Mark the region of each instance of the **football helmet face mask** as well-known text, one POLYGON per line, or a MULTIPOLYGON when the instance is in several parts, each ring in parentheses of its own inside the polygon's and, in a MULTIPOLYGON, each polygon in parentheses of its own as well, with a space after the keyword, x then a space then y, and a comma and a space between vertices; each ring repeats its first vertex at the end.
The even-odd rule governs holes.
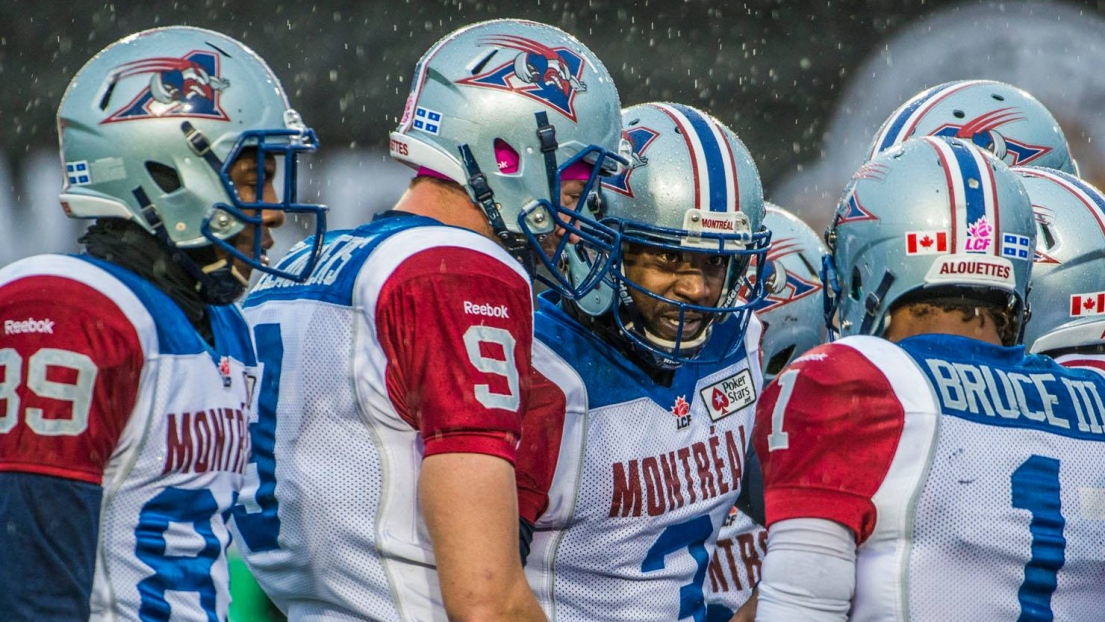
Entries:
MULTIPOLYGON (((723 360, 742 348, 745 329, 752 313, 752 305, 763 295, 762 279, 748 278, 747 269, 752 257, 762 257, 770 244, 770 233, 763 228, 764 207, 759 173, 749 153, 735 134, 711 116, 693 108, 677 104, 657 103, 628 107, 622 115, 625 140, 633 145, 632 165, 620 175, 603 179, 603 223, 614 230, 622 242, 614 250, 613 268, 594 291, 575 303, 586 314, 597 316, 611 311, 620 336, 658 368, 673 368, 685 362, 723 360), (649 290, 629 277, 625 257, 630 246, 659 252, 694 253, 720 258, 725 264, 724 280, 716 301, 705 305, 669 297, 649 290), (678 320, 674 338, 665 338, 649 330, 631 294, 651 299, 677 310, 678 320), (726 344, 710 338, 719 324, 725 322, 726 344), (746 292, 747 299, 739 299, 738 292, 746 292), (689 315, 701 319, 688 323, 689 315)), ((591 264, 577 246, 568 256, 568 272, 586 273, 591 264)))
POLYGON ((1027 194, 1015 174, 989 153, 959 139, 924 137, 910 140, 874 158, 855 172, 825 236, 828 250, 823 267, 826 324, 831 337, 856 334, 883 335, 889 320, 889 312, 896 304, 920 297, 962 297, 968 300, 993 301, 1009 306, 1023 329, 1026 312, 1026 293, 1037 232, 1027 194))
POLYGON ((968 80, 947 83, 922 91, 897 109, 882 125, 870 150, 869 158, 912 137, 935 135, 965 139, 989 151, 1009 166, 1033 165, 1060 170, 1077 175, 1077 168, 1061 128, 1051 113, 1034 97, 1021 89, 996 81, 968 80))
POLYGON ((819 235, 797 216, 771 203, 767 203, 764 225, 771 232, 772 238, 771 250, 767 253, 763 273, 765 296, 756 306, 756 314, 764 325, 764 334, 761 345, 765 383, 769 381, 792 360, 826 340, 821 290, 822 286, 819 275, 822 257, 827 251, 819 235))
MULTIPOLYGON (((317 149, 317 137, 290 106, 279 81, 260 57, 235 40, 218 33, 197 28, 176 26, 141 32, 122 39, 96 54, 73 78, 62 99, 58 113, 59 138, 66 182, 59 198, 68 216, 78 218, 121 218, 137 222, 171 251, 217 246, 254 269, 302 281, 313 267, 315 256, 298 273, 284 273, 268 266, 264 255, 261 210, 280 210, 297 223, 307 221, 319 241, 325 229, 325 206, 297 201, 297 156, 317 149), (238 191, 229 170, 242 154, 256 158, 257 174, 252 193, 238 191), (247 253, 234 248, 233 238, 249 226, 253 228, 254 247, 247 253), (276 163, 276 178, 265 174, 276 163)), ((216 297, 242 287, 203 279, 235 279, 229 267, 193 266, 190 272, 216 297)))
POLYGON ((591 197, 601 175, 617 173, 626 162, 618 150, 627 151, 620 139, 620 101, 612 79, 600 60, 578 40, 552 26, 521 20, 495 20, 468 26, 448 35, 429 49, 418 63, 402 121, 389 142, 392 158, 416 168, 425 168, 463 185, 482 209, 500 242, 541 280, 572 300, 595 286, 609 266, 611 251, 616 244, 614 233, 597 223, 589 200, 582 200, 572 209, 561 205, 561 181, 565 174, 584 170, 582 197, 591 197), (596 260, 582 279, 572 282, 555 269, 570 245, 567 240, 583 245, 596 260), (568 232, 548 257, 542 243, 559 228, 568 232), (533 270, 536 261, 544 265, 547 275, 533 270))
POLYGON ((1035 167, 1014 168, 1031 200, 1038 225, 1038 237, 1029 298, 1032 304, 1032 318, 1025 327, 1024 344, 1029 351, 1039 353, 1104 343, 1105 319, 1101 305, 1105 300, 1105 196, 1087 182, 1061 172, 1035 167))

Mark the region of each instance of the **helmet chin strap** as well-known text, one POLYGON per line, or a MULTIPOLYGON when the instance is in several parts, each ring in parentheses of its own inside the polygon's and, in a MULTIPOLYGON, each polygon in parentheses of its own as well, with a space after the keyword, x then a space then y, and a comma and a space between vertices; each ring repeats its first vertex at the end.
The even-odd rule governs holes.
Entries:
POLYGON ((533 255, 533 250, 523 236, 512 233, 507 228, 497 205, 494 200, 494 194, 487 182, 487 178, 480 168, 474 157, 468 144, 463 144, 458 147, 462 162, 468 175, 468 185, 471 190, 473 200, 482 210, 500 244, 523 265, 529 274, 534 274, 536 267, 536 260, 533 255))
MULTIPOLYGON (((876 318, 878 314, 878 310, 895 280, 894 275, 887 271, 875 291, 868 294, 864 302, 865 308, 865 316, 860 328, 860 334, 870 334, 876 318)), ((889 324, 883 326, 884 331, 889 324)))
POLYGON ((154 209, 152 204, 144 190, 137 186, 132 192, 141 208, 141 213, 146 222, 153 230, 155 239, 169 254, 172 260, 183 268, 196 282, 195 287, 202 300, 208 304, 217 305, 231 304, 243 294, 249 282, 234 268, 233 262, 223 259, 201 266, 190 256, 174 244, 170 238, 161 219, 154 209))

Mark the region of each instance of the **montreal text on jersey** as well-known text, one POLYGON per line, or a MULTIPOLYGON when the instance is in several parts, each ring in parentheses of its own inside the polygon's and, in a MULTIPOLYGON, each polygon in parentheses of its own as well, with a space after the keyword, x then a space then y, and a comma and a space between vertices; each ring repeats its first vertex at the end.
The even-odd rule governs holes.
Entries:
POLYGON ((235 408, 216 408, 168 415, 167 420, 166 458, 163 473, 202 473, 212 471, 226 471, 243 473, 251 450, 247 411, 243 407, 235 408))
POLYGON ((726 430, 723 438, 719 437, 711 426, 709 438, 658 456, 612 463, 613 493, 609 517, 641 516, 642 506, 649 516, 656 516, 694 503, 699 499, 706 501, 738 489, 741 481, 746 443, 746 433, 742 424, 738 429, 739 442, 732 430, 726 430), (723 441, 726 448, 720 449, 723 441))

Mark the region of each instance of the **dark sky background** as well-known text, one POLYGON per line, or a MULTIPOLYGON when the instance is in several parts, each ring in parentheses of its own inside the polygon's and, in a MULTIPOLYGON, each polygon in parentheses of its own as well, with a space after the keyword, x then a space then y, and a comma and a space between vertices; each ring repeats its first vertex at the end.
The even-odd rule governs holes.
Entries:
MULTIPOLYGON (((346 146, 382 146, 401 113, 416 59, 438 38, 464 24, 490 18, 521 17, 552 23, 576 35, 603 59, 619 87, 624 105, 656 100, 674 100, 709 110, 738 133, 757 159, 766 188, 782 175, 817 156, 829 111, 854 70, 880 43, 917 18, 950 5, 971 6, 980 2, 894 1, 889 0, 796 2, 770 1, 642 0, 627 3, 604 0, 529 1, 385 0, 294 2, 208 0, 197 2, 49 2, 0 0, 0 115, 5 131, 0 136, 0 148, 17 164, 23 152, 56 145, 54 117, 58 101, 72 75, 95 52, 126 34, 155 26, 185 24, 219 30, 244 41, 267 59, 283 82, 294 105, 319 133, 325 150, 346 146)), ((1067 3, 1105 14, 1105 2, 1067 3)))

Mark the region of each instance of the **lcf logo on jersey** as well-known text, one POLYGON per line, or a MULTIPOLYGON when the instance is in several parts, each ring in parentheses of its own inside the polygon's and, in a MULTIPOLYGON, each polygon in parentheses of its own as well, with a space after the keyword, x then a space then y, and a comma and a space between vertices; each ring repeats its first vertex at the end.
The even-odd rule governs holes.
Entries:
MULTIPOLYGON (((483 39, 483 44, 519 51, 510 62, 504 63, 485 73, 458 81, 461 84, 512 91, 543 103, 576 122, 574 99, 578 93, 587 91, 587 84, 581 81, 584 65, 583 57, 566 48, 550 48, 541 43, 522 37, 505 35, 483 39)), ((485 58, 490 59, 493 54, 485 58)))
POLYGON ((631 145, 632 153, 630 165, 622 173, 613 177, 603 178, 602 186, 629 197, 634 197, 629 181, 634 170, 639 167, 647 165, 648 159, 645 152, 657 136, 659 136, 659 132, 646 127, 640 126, 623 131, 623 138, 631 145))
POLYGON ((1012 139, 997 131, 998 127, 1025 118, 1012 108, 1002 108, 982 115, 961 125, 946 124, 934 131, 932 135, 948 137, 956 137, 968 140, 981 147, 990 151, 998 158, 1010 166, 1017 166, 1026 164, 1049 152, 1049 147, 1032 145, 1012 139))
POLYGON ((686 401, 685 396, 678 396, 674 404, 670 409, 672 413, 676 418, 676 430, 682 430, 689 426, 691 421, 690 408, 690 404, 686 401))
POLYGON ((220 77, 219 58, 214 52, 193 51, 181 58, 148 58, 124 64, 115 69, 115 82, 132 76, 150 75, 148 86, 141 91, 127 104, 107 118, 103 123, 174 116, 187 117, 200 117, 228 121, 228 117, 219 104, 220 93, 230 86, 229 81, 220 77))

